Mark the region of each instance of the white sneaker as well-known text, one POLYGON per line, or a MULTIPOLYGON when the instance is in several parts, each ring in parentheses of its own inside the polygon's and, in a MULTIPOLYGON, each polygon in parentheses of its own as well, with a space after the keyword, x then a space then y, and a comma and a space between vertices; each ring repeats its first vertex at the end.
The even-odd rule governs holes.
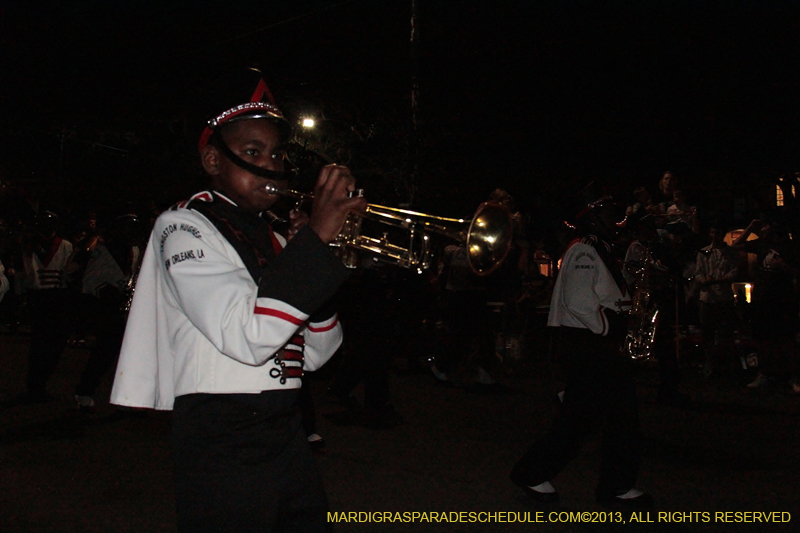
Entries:
POLYGON ((630 499, 637 498, 643 495, 643 493, 640 489, 633 488, 629 490, 629 491, 622 495, 616 496, 617 498, 622 499, 630 499))
POLYGON ((559 495, 549 481, 545 482, 535 486, 524 486, 523 489, 527 496, 534 501, 545 504, 556 504, 560 499, 559 495))
POLYGON ((748 388, 758 388, 763 386, 768 383, 768 378, 762 373, 758 373, 754 381, 747 385, 748 388))
POLYGON ((535 486, 530 486, 529 488, 537 492, 545 494, 551 494, 556 492, 555 487, 548 481, 547 481, 535 486))
POLYGON ((314 433, 307 437, 308 443, 312 451, 317 452, 321 451, 325 446, 325 442, 323 438, 318 434, 314 433))

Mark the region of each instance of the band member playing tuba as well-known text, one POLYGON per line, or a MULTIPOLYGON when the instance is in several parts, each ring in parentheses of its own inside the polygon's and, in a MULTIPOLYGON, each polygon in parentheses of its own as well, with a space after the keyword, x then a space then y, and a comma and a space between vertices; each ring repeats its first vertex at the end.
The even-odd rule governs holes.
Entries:
POLYGON ((355 181, 346 167, 330 165, 320 171, 308 224, 298 230, 288 244, 259 216, 278 200, 267 185, 285 187, 284 148, 290 128, 258 71, 245 68, 216 82, 209 96, 213 109, 199 143, 200 160, 211 186, 162 214, 157 220, 146 250, 131 308, 112 395, 112 403, 134 407, 174 410, 173 434, 178 531, 325 531, 327 499, 302 429, 298 393, 303 372, 324 365, 342 341, 342 331, 334 310, 325 305, 349 274, 327 245, 336 237, 349 212, 364 209, 365 199, 348 197, 355 181))

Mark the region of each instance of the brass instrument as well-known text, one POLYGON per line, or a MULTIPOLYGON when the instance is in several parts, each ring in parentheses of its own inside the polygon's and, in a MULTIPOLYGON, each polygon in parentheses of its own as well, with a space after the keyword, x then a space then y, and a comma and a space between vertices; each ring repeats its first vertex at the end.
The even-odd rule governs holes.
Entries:
POLYGON ((633 360, 646 360, 651 358, 655 341, 655 337, 659 321, 660 310, 651 299, 651 283, 653 258, 648 248, 645 258, 644 263, 635 273, 637 277, 636 289, 632 298, 632 306, 629 313, 628 324, 628 330, 623 347, 624 352, 633 360))
MULTIPOLYGON (((487 202, 480 205, 471 220, 448 218, 416 212, 404 209, 368 204, 365 213, 349 215, 335 241, 331 243, 346 266, 354 269, 357 265, 359 252, 366 252, 380 257, 383 261, 405 268, 414 268, 420 271, 429 267, 432 260, 430 234, 440 235, 466 244, 471 269, 480 276, 488 275, 501 265, 511 247, 513 224, 509 212, 498 203, 487 202), (406 246, 389 243, 389 232, 383 232, 382 237, 370 237, 362 234, 362 227, 365 220, 388 225, 403 230, 407 233, 406 246)), ((300 202, 313 199, 313 195, 267 185, 267 192, 296 199, 300 202)), ((358 197, 363 195, 361 190, 354 192, 358 197)))
POLYGON ((138 256, 135 260, 135 264, 133 265, 132 272, 123 290, 123 294, 125 295, 125 300, 123 304, 120 308, 120 311, 127 314, 130 310, 135 291, 137 280, 138 282, 138 277, 142 264, 142 252, 140 251, 138 256))

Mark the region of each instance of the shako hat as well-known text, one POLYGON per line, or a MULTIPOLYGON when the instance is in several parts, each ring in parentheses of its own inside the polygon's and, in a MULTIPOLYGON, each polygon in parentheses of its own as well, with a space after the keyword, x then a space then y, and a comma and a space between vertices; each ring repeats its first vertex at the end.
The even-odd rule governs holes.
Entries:
POLYGON ((288 138, 291 132, 291 126, 284 116, 283 112, 279 109, 264 79, 261 71, 256 68, 249 67, 235 70, 219 78, 212 83, 207 94, 205 108, 206 126, 202 133, 198 145, 199 150, 206 146, 214 132, 223 124, 246 119, 271 119, 276 123, 284 137, 288 138))

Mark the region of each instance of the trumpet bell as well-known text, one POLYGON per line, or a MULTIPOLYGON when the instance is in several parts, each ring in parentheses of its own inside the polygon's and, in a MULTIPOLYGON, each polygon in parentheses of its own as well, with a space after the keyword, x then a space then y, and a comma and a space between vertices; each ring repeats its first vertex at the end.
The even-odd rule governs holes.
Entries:
POLYGON ((513 223, 509 212, 499 204, 494 202, 486 202, 479 206, 470 224, 466 237, 466 244, 470 265, 474 272, 481 276, 487 275, 498 269, 505 259, 511 247, 513 230, 513 223))
MULTIPOLYGON (((387 263, 406 268, 414 268, 420 271, 430 267, 432 256, 429 236, 433 234, 449 238, 464 244, 467 248, 470 267, 478 276, 486 276, 499 268, 509 252, 512 243, 513 221, 507 209, 497 202, 485 202, 479 206, 471 221, 436 216, 403 209, 372 204, 368 204, 365 213, 349 215, 335 241, 330 243, 347 267, 355 268, 359 261, 358 252, 366 252, 387 263), (384 232, 380 238, 362 234, 364 222, 387 226, 406 235, 406 244, 400 245, 389 242, 389 232, 384 232)), ((291 190, 268 186, 266 191, 302 201, 313 199, 313 195, 304 194, 291 190)))

